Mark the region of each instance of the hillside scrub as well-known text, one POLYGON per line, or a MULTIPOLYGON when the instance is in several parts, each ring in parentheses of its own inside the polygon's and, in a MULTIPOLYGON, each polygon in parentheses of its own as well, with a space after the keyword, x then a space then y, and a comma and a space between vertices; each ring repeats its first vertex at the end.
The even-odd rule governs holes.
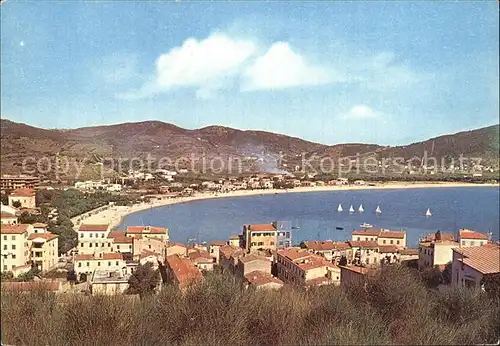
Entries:
POLYGON ((500 315, 500 297, 475 290, 450 290, 445 293, 430 290, 412 273, 405 268, 395 266, 366 279, 365 283, 354 284, 344 289, 332 286, 317 287, 306 291, 291 286, 279 291, 266 291, 243 288, 241 281, 228 274, 208 273, 203 283, 190 288, 182 295, 175 287, 165 286, 159 294, 138 299, 131 295, 108 296, 56 295, 40 292, 22 293, 2 290, 1 302, 2 324, 2 341, 7 344, 20 345, 124 345, 184 345, 203 344, 218 345, 237 344, 241 345, 284 344, 316 345, 321 344, 348 345, 370 344, 375 345, 400 344, 423 345, 429 344, 442 345, 495 343, 500 337, 498 326, 500 315))

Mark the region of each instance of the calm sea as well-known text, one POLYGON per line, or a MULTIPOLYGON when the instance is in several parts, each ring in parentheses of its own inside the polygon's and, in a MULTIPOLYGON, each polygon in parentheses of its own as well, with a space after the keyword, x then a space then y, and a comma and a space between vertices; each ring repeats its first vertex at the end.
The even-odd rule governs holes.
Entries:
POLYGON ((298 193, 249 196, 196 201, 157 208, 136 213, 126 216, 118 229, 131 225, 149 225, 169 227, 171 241, 186 242, 188 238, 197 238, 198 243, 216 240, 226 240, 230 235, 241 233, 243 223, 268 223, 275 220, 289 221, 300 229, 293 231, 293 244, 305 240, 335 240, 342 241, 350 239, 351 232, 365 222, 371 224, 376 228, 385 228, 393 230, 406 230, 408 239, 408 246, 416 247, 419 237, 437 230, 444 232, 452 232, 460 228, 469 228, 482 232, 492 232, 495 240, 499 239, 499 189, 494 187, 460 188, 399 189, 389 190, 339 191, 298 193), (357 210, 353 215, 347 212, 351 204, 357 210), (382 212, 378 217, 374 211, 378 205, 382 212), (342 204, 344 212, 337 212, 338 204, 342 204), (433 216, 424 216, 428 207, 433 216), (361 203, 364 209, 363 213, 357 212, 361 203), (338 231, 337 226, 344 229, 338 231))

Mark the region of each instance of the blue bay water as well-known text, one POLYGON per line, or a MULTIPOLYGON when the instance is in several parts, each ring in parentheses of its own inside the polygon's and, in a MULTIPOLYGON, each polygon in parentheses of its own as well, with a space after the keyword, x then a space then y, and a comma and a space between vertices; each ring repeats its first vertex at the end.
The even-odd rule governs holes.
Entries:
POLYGON ((293 243, 299 243, 304 240, 333 240, 342 241, 350 239, 352 230, 359 229, 362 222, 370 223, 376 228, 385 228, 393 230, 403 229, 407 232, 408 246, 417 247, 419 237, 440 230, 446 233, 454 232, 459 228, 470 228, 483 233, 491 231, 495 240, 499 239, 499 189, 494 187, 469 187, 447 188, 429 188, 347 191, 336 191, 278 194, 222 198, 196 201, 155 208, 126 216, 118 229, 122 229, 131 225, 151 225, 169 228, 171 241, 184 242, 189 238, 198 238, 197 242, 220 240, 226 240, 231 234, 240 234, 243 224, 252 223, 268 223, 276 220, 291 221, 293 225, 301 228, 293 232, 293 243), (357 213, 349 214, 348 209, 352 203, 357 213), (375 212, 378 204, 383 213, 378 217, 375 212), (362 203, 366 212, 360 214, 357 210, 362 203), (336 212, 339 202, 343 206, 344 212, 336 212), (432 217, 424 216, 428 207, 432 211, 432 217), (341 226, 344 230, 335 230, 341 226))

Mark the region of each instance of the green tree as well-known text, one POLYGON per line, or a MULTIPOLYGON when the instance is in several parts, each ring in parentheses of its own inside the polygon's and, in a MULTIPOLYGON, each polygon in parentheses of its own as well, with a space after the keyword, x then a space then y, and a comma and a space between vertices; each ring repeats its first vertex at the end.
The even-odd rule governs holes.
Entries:
POLYGON ((41 273, 39 269, 35 267, 32 267, 28 272, 20 274, 16 279, 16 281, 22 281, 24 282, 33 281, 36 275, 37 276, 39 277, 41 273))
POLYGON ((342 266, 346 266, 347 264, 347 258, 344 256, 342 256, 339 261, 339 265, 342 266))
POLYGON ((5 272, 1 272, 1 281, 9 281, 13 279, 13 273, 10 271, 5 271, 7 272, 3 271, 5 272))
POLYGON ((155 293, 160 280, 159 270, 154 270, 152 263, 148 262, 143 265, 139 264, 137 268, 129 279, 129 287, 127 291, 128 294, 138 294, 142 300, 145 296, 151 295, 155 293))
POLYGON ((2 195, 1 193, 1 202, 3 205, 7 205, 9 204, 8 201, 8 195, 7 193, 3 193, 2 195))
POLYGON ((13 201, 12 206, 15 208, 20 208, 22 205, 20 201, 16 200, 17 201, 13 201))

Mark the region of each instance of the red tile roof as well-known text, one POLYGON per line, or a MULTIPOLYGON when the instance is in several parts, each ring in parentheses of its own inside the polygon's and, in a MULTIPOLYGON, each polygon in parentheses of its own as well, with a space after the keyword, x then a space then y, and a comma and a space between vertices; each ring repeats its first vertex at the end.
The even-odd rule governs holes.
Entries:
POLYGON ((79 228, 78 232, 79 231, 84 232, 103 232, 108 230, 109 226, 108 224, 82 224, 79 228))
MULTIPOLYGON (((443 233, 441 235, 441 240, 444 241, 453 241, 455 240, 455 236, 453 234, 443 233)), ((435 241, 435 234, 428 234, 428 235, 419 241, 423 242, 430 242, 435 241)))
POLYGON ((212 246, 219 246, 219 247, 227 245, 227 242, 225 241, 213 241, 209 244, 212 246))
POLYGON ((249 224, 251 225, 247 225, 247 229, 251 231, 276 231, 276 229, 273 224, 249 224))
POLYGON ((340 250, 344 250, 349 248, 349 245, 345 242, 322 241, 321 241, 305 241, 304 244, 306 248, 316 251, 327 251, 340 250))
POLYGON ((22 188, 14 190, 10 193, 10 196, 19 197, 34 197, 35 195, 35 190, 33 189, 25 188, 22 188))
POLYGON ((48 227, 48 225, 44 223, 33 223, 33 225, 32 223, 33 227, 40 228, 44 228, 48 227))
POLYGON ((277 255, 286 257, 287 258, 292 261, 294 261, 301 258, 306 258, 312 255, 307 250, 303 249, 283 249, 285 250, 281 250, 277 251, 277 255))
POLYGON ((381 230, 379 234, 379 238, 389 238, 404 239, 406 232, 392 231, 385 230, 381 230))
POLYGON ((199 270, 195 266, 189 259, 181 258, 177 255, 167 256, 166 261, 165 260, 167 266, 173 274, 181 287, 185 286, 191 282, 201 280, 203 277, 199 270))
POLYGON ((402 255, 418 255, 419 253, 419 249, 415 248, 408 248, 404 249, 400 249, 399 252, 402 255))
POLYGON ((134 238, 132 237, 127 237, 125 233, 123 232, 117 231, 113 231, 111 232, 110 232, 107 238, 111 238, 114 239, 114 243, 121 243, 132 244, 134 240, 134 238))
POLYGON ((341 269, 343 269, 355 272, 361 274, 367 274, 372 271, 370 268, 354 266, 340 266, 341 269))
POLYGON ((168 230, 167 228, 148 226, 130 226, 128 227, 127 228, 126 233, 135 234, 144 234, 142 233, 149 234, 167 234, 168 230))
POLYGON ((266 257, 254 255, 252 253, 251 255, 247 255, 243 257, 239 258, 239 262, 240 261, 243 263, 248 263, 254 261, 262 261, 271 262, 266 257))
POLYGON ((379 247, 378 243, 374 241, 348 241, 348 243, 351 247, 368 248, 375 248, 379 247))
POLYGON ((384 230, 362 230, 354 231, 351 235, 368 236, 378 237, 385 238, 393 238, 402 239, 406 236, 406 232, 393 231, 386 230, 382 229, 384 230))
POLYGON ((48 241, 58 238, 59 236, 55 234, 48 232, 46 233, 33 233, 28 236, 28 240, 33 240, 37 238, 40 238, 44 239, 48 241))
POLYGON ((463 255, 461 262, 483 274, 500 273, 500 246, 496 245, 486 245, 484 246, 470 247, 458 248, 454 248, 453 251, 463 255))
POLYGON ((229 240, 238 240, 240 239, 239 235, 231 235, 229 238, 229 240))
POLYGON ((195 263, 213 263, 213 259, 208 252, 203 250, 195 249, 197 251, 190 252, 188 255, 189 259, 195 263))
POLYGON ((239 248, 227 245, 222 247, 219 250, 220 255, 224 256, 227 259, 229 259, 231 255, 235 252, 239 250, 239 248))
POLYGON ((369 236, 379 236, 380 230, 357 230, 352 232, 352 235, 369 236))
POLYGON ((300 268, 305 271, 322 267, 329 267, 334 268, 336 267, 333 263, 329 262, 322 257, 317 255, 311 255, 309 258, 302 260, 295 261, 296 265, 300 268))
POLYGON ((398 251, 398 247, 394 245, 379 245, 379 252, 382 253, 397 253, 398 251))
POLYGON ((5 218, 17 218, 16 215, 3 211, 1 211, 0 214, 0 218, 4 219, 5 218))
POLYGON ((472 230, 463 229, 459 231, 459 238, 462 239, 471 239, 484 240, 488 240, 488 237, 484 234, 477 232, 472 231, 472 230))
POLYGON ((86 261, 93 260, 123 260, 123 255, 120 253, 103 253, 101 258, 99 255, 87 254, 83 254, 75 255, 75 261, 79 261, 88 260, 86 261))
POLYGON ((277 278, 273 277, 271 274, 256 270, 246 274, 245 278, 249 283, 250 284, 257 287, 272 283, 279 284, 279 285, 283 286, 283 282, 277 278))
POLYGON ((31 225, 27 224, 2 224, 0 228, 0 233, 3 234, 22 234, 26 232, 31 225))

